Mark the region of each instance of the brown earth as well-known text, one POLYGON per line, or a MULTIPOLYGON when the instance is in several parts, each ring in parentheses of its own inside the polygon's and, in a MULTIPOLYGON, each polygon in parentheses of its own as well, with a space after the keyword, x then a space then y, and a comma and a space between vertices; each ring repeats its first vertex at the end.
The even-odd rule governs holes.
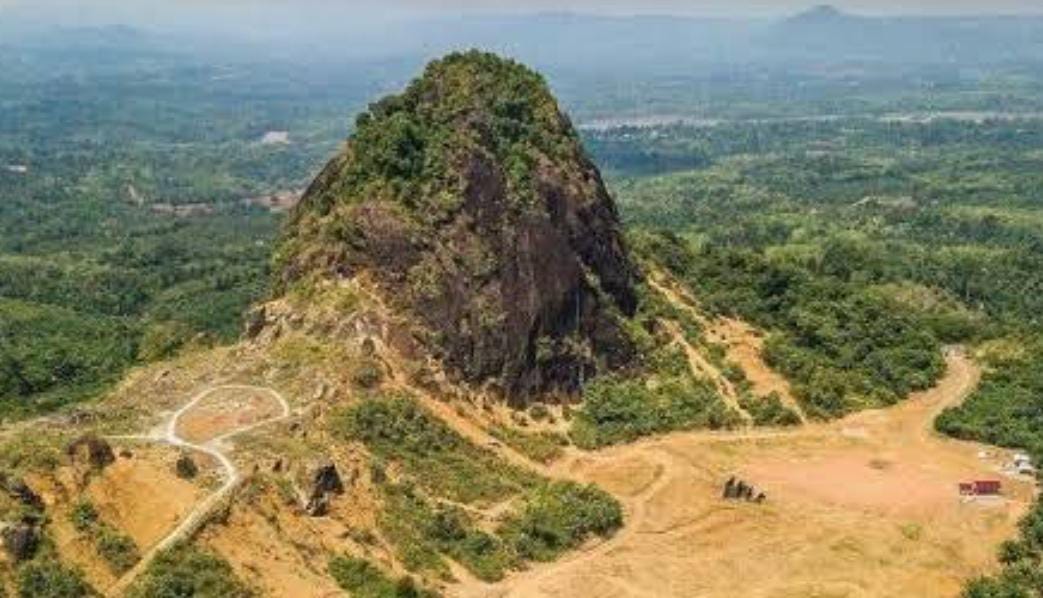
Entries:
MULTIPOLYGON (((179 453, 170 447, 149 447, 133 446, 133 457, 120 457, 103 471, 92 476, 82 495, 95 506, 101 521, 130 536, 138 547, 143 549, 156 543, 189 512, 206 493, 205 489, 174 475, 173 463, 179 453)), ((71 498, 79 492, 80 473, 64 467, 51 476, 34 478, 30 481, 41 494, 51 514, 51 527, 58 552, 63 558, 81 567, 92 586, 103 588, 115 583, 116 578, 99 555, 92 537, 75 531, 68 517, 76 502, 71 498)))
POLYGON ((717 318, 708 331, 709 340, 725 346, 727 359, 739 366, 752 386, 752 392, 755 397, 765 397, 773 393, 777 394, 785 406, 791 409, 800 416, 802 420, 806 420, 802 409, 793 395, 789 382, 765 362, 763 355, 764 337, 760 332, 745 322, 731 318, 717 318))
POLYGON ((282 413, 281 403, 271 393, 261 389, 245 387, 227 387, 215 389, 178 420, 177 435, 192 443, 204 443, 229 433, 276 417, 282 413))
POLYGON ((775 597, 956 596, 965 579, 995 569, 997 544, 1016 534, 1016 523, 1035 496, 1030 480, 1014 480, 997 473, 999 462, 985 462, 977 456, 981 446, 938 437, 930 427, 939 410, 962 400, 977 384, 980 370, 962 354, 948 355, 949 372, 937 387, 891 409, 867 412, 833 423, 807 425, 791 431, 747 431, 736 433, 681 433, 571 458, 557 467, 563 475, 599 484, 622 499, 627 511, 627 526, 614 538, 549 565, 541 565, 496 584, 467 583, 454 588, 451 595, 471 597, 530 596, 608 597, 613 596, 737 596, 775 597), (999 477, 1005 486, 1003 499, 964 502, 956 492, 959 480, 999 477), (764 505, 722 501, 722 483, 732 474, 754 484, 769 497, 764 505))

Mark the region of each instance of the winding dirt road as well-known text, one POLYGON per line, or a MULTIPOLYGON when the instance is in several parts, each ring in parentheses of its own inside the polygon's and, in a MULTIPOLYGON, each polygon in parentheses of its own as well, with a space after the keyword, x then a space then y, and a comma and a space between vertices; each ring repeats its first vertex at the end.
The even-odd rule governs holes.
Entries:
POLYGON ((147 550, 138 563, 105 592, 109 596, 121 596, 155 558, 160 553, 181 541, 190 538, 206 520, 218 505, 228 498, 242 479, 240 471, 228 455, 229 448, 223 443, 234 437, 290 417, 291 411, 289 404, 279 392, 271 388, 242 385, 224 385, 209 388, 199 393, 170 417, 159 434, 136 436, 114 437, 118 440, 160 442, 190 451, 202 453, 212 458, 220 467, 223 479, 222 485, 201 502, 165 537, 147 550), (204 442, 198 443, 183 438, 179 429, 182 422, 208 398, 219 391, 246 391, 264 394, 276 402, 280 413, 275 416, 250 423, 233 427, 204 442))

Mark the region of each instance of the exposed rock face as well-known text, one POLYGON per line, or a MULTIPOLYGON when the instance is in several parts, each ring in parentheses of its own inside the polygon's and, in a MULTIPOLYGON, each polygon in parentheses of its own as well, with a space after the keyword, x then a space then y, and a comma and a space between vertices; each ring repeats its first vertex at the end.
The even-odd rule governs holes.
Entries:
POLYGON ((25 521, 5 526, 0 533, 5 551, 14 562, 19 562, 27 560, 33 556, 40 541, 40 534, 36 526, 31 523, 25 521))
POLYGON ((597 170, 585 153, 571 124, 561 112, 542 78, 519 64, 472 51, 435 62, 404 94, 383 100, 360 118, 357 133, 316 179, 292 215, 278 258, 284 288, 309 276, 348 277, 367 272, 379 285, 389 303, 413 315, 423 326, 423 343, 458 376, 471 383, 492 382, 519 403, 531 395, 549 392, 575 393, 584 378, 628 363, 634 350, 620 323, 636 309, 636 271, 625 246, 616 209, 597 170))
POLYGON ((42 509, 44 505, 42 498, 34 491, 33 491, 23 479, 10 477, 5 473, 0 473, 0 485, 9 496, 23 505, 38 510, 42 509))
POLYGON ((67 455, 74 464, 97 470, 103 469, 115 461, 115 455, 108 442, 92 434, 87 434, 70 443, 66 448, 67 455))
POLYGON ((306 513, 312 516, 323 516, 328 512, 330 496, 344 493, 344 485, 335 464, 331 461, 323 459, 311 463, 302 468, 301 475, 305 501, 304 508, 306 513))

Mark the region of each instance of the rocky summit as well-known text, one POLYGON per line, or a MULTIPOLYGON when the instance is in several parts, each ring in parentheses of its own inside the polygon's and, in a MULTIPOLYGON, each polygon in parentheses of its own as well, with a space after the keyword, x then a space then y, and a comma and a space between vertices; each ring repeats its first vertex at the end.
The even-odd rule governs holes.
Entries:
POLYGON ((453 54, 434 63, 402 93, 378 101, 359 117, 355 133, 311 185, 288 221, 277 257, 278 288, 285 290, 322 280, 363 277, 374 282, 386 301, 416 321, 416 337, 453 375, 466 382, 496 389, 517 404, 535 395, 575 393, 590 375, 627 365, 634 350, 622 322, 635 312, 637 269, 628 254, 616 208, 596 168, 586 154, 568 117, 562 112, 542 76, 519 64, 484 52, 453 54))

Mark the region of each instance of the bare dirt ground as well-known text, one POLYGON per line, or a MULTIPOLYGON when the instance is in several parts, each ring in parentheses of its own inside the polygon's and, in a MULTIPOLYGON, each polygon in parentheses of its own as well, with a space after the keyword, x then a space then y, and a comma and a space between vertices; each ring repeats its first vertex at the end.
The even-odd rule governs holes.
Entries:
POLYGON ((955 351, 948 356, 949 372, 936 388, 916 395, 895 408, 862 413, 830 424, 810 424, 791 431, 743 431, 735 433, 681 433, 590 454, 575 454, 555 467, 560 475, 597 483, 620 498, 627 510, 627 525, 616 537, 548 565, 540 565, 497 584, 465 583, 453 588, 452 595, 469 597, 543 596, 600 597, 628 596, 787 597, 956 596, 965 579, 994 569, 997 544, 1016 534, 1016 523, 1035 495, 1030 480, 1014 480, 997 473, 1000 464, 978 458, 979 445, 941 438, 932 431, 932 422, 940 410, 963 399, 976 386, 980 372, 970 359, 955 351), (1005 496, 999 500, 963 502, 956 491, 958 481, 979 478, 1002 478, 1005 496), (766 492, 769 500, 763 505, 722 501, 722 482, 736 474, 766 492))
POLYGON ((259 422, 269 420, 282 414, 282 406, 276 396, 262 389, 243 387, 228 386, 219 388, 208 394, 188 412, 184 413, 178 420, 177 431, 178 436, 192 443, 203 443, 219 437, 228 432, 250 426, 259 422))
POLYGON ((144 436, 121 438, 127 440, 163 443, 199 454, 216 462, 221 471, 223 482, 219 488, 194 505, 192 509, 159 539, 151 543, 139 544, 144 550, 139 562, 107 589, 106 594, 112 596, 122 595, 159 553, 194 534, 214 509, 230 496, 242 479, 240 471, 229 455, 231 451, 225 441, 265 425, 289 418, 291 411, 288 403, 278 391, 263 387, 236 385, 225 385, 206 389, 192 398, 171 416, 159 432, 144 436), (194 430, 203 440, 196 442, 184 435, 194 430), (236 407, 237 415, 224 408, 226 401, 236 407), (186 428, 185 422, 196 422, 186 428))
POLYGON ((751 384, 753 394, 758 397, 763 397, 776 392, 785 405, 799 415, 802 421, 807 421, 802 409, 793 395, 789 382, 766 363, 763 357, 764 338, 760 333, 748 324, 737 319, 719 318, 713 324, 708 333, 710 340, 725 346, 727 359, 740 367, 751 384))
MULTIPOLYGON (((135 448, 132 456, 119 458, 102 472, 91 478, 85 493, 104 522, 129 535, 138 546, 149 546, 157 542, 192 510, 205 493, 197 484, 177 478, 173 471, 173 463, 178 453, 168 447, 144 446, 135 448)), ((40 478, 32 480, 53 512, 52 527, 56 548, 62 557, 80 566, 90 582, 97 587, 107 587, 117 580, 99 556, 93 539, 75 530, 69 518, 73 503, 67 497, 77 486, 78 474, 67 468, 57 472, 55 479, 40 478)))

